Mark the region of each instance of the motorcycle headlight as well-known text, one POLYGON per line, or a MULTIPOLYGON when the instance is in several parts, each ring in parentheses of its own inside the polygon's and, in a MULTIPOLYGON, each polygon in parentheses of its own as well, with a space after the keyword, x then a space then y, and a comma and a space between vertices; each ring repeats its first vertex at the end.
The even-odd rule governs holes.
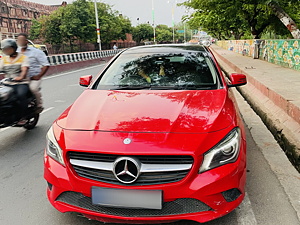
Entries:
POLYGON ((63 165, 65 165, 62 155, 62 151, 59 145, 56 140, 55 136, 54 135, 53 128, 51 127, 48 132, 46 136, 47 137, 47 141, 46 152, 48 156, 52 158, 56 161, 63 165))
POLYGON ((214 147, 210 150, 204 154, 204 157, 203 162, 199 170, 199 174, 209 170, 226 164, 235 162, 239 156, 241 139, 240 129, 238 127, 236 128, 235 128, 222 140, 214 147))

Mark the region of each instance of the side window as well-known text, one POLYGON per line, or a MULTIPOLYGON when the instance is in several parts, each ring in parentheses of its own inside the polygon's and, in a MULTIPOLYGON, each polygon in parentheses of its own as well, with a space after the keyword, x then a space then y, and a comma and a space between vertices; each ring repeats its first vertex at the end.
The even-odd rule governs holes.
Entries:
POLYGON ((205 60, 210 70, 210 72, 212 75, 213 82, 214 84, 216 83, 217 75, 215 68, 211 61, 208 57, 205 57, 205 60))

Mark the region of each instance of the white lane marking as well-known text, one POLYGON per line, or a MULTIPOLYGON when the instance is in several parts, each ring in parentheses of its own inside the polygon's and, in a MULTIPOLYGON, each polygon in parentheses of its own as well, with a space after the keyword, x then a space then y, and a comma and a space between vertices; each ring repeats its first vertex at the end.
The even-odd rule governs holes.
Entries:
POLYGON ((55 75, 50 75, 46 77, 43 78, 43 80, 51 79, 54 78, 63 76, 69 74, 76 72, 85 71, 83 70, 91 69, 102 66, 105 66, 103 65, 95 65, 97 66, 93 66, 77 70, 75 70, 68 72, 63 73, 55 75))
POLYGON ((237 220, 239 225, 257 225, 257 222, 254 213, 252 209, 251 202, 249 198, 247 192, 243 201, 240 205, 240 206, 236 208, 237 220))
POLYGON ((50 107, 46 109, 41 112, 40 114, 43 114, 55 108, 56 107, 50 107))
MULTIPOLYGON (((50 107, 46 109, 41 113, 39 114, 41 114, 45 113, 55 108, 56 107, 50 107)), ((0 133, 10 129, 13 127, 7 127, 5 128, 0 129, 0 133)))

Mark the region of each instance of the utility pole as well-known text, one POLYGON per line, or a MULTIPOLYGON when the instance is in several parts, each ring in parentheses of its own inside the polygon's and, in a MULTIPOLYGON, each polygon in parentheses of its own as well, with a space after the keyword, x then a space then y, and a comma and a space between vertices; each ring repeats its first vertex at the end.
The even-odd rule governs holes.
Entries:
POLYGON ((156 36, 155 23, 155 19, 154 4, 154 0, 152 0, 152 21, 153 27, 154 39, 154 43, 156 43, 156 36))
POLYGON ((96 0, 94 0, 95 10, 96 25, 97 37, 97 42, 99 45, 99 51, 100 51, 102 50, 101 45, 101 40, 100 31, 98 17, 98 13, 96 0))
MULTIPOLYGON (((172 9, 172 20, 173 34, 173 43, 175 43, 175 22, 174 15, 175 5, 177 2, 177 0, 173 0, 172 9)), ((168 3, 170 3, 170 0, 168 0, 168 3)))
POLYGON ((184 21, 184 43, 186 43, 186 23, 184 21))
POLYGON ((172 9, 172 19, 173 33, 173 43, 175 43, 175 27, 174 16, 174 12, 175 4, 174 2, 172 9))

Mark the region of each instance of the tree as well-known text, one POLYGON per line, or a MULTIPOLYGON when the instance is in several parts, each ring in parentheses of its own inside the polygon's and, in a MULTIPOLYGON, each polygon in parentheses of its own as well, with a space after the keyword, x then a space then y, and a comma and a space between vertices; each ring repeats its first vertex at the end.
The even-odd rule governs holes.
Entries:
POLYGON ((61 18, 61 23, 59 27, 60 31, 62 32, 64 41, 69 42, 72 51, 73 42, 76 40, 80 40, 84 42, 94 41, 95 26, 92 20, 91 13, 92 8, 90 3, 85 0, 78 0, 70 4, 65 7, 60 7, 60 13, 59 17, 61 18))
POLYGON ((131 22, 129 18, 122 16, 124 15, 119 15, 119 26, 121 27, 121 31, 119 37, 119 39, 125 40, 126 38, 126 34, 129 33, 129 34, 132 33, 133 29, 131 22))
POLYGON ((31 39, 38 39, 40 38, 41 28, 41 24, 38 20, 34 19, 33 18, 31 27, 30 31, 30 35, 31 39))
POLYGON ((41 30, 40 37, 44 38, 46 41, 52 44, 61 44, 63 41, 64 34, 62 33, 60 28, 62 19, 62 15, 61 15, 60 11, 57 11, 47 17, 46 16, 41 18, 39 21, 41 24, 41 30))
POLYGON ((153 40, 153 36, 154 32, 152 26, 150 24, 146 23, 144 24, 140 24, 134 28, 133 29, 133 38, 137 43, 141 43, 143 41, 149 40, 153 40))
MULTIPOLYGON (((30 32, 33 38, 42 38, 46 40, 46 42, 53 44, 69 43, 72 51, 72 46, 75 41, 80 41, 85 43, 90 42, 96 43, 97 39, 96 32, 96 27, 94 3, 86 0, 77 0, 72 3, 64 7, 60 7, 50 15, 42 17, 38 20, 33 22, 34 24, 30 32)), ((129 19, 120 15, 117 11, 112 10, 108 4, 102 3, 97 3, 98 15, 101 32, 101 42, 104 44, 109 44, 111 40, 126 39, 126 33, 131 31, 132 29, 131 23, 129 19)))
POLYGON ((132 26, 130 20, 122 15, 117 11, 112 10, 111 6, 107 4, 103 3, 97 3, 99 19, 99 24, 101 32, 101 39, 103 43, 110 43, 111 40, 125 39, 126 35, 124 34, 131 32, 132 28, 132 26))
POLYGON ((157 25, 156 28, 156 40, 159 42, 173 42, 173 29, 168 27, 167 25, 164 25, 160 24, 162 25, 157 25))
MULTIPOLYGON (((279 19, 286 27, 291 33, 294 39, 299 39, 300 37, 300 31, 298 27, 295 22, 288 13, 285 12, 282 7, 279 6, 277 2, 273 1, 268 2, 268 6, 272 9, 274 13, 279 19)), ((297 2, 293 3, 296 4, 296 3, 297 2)))
POLYGON ((236 15, 234 12, 234 6, 230 5, 225 2, 221 2, 221 4, 214 5, 210 5, 209 2, 204 2, 204 6, 198 5, 194 5, 191 7, 198 7, 205 8, 205 10, 197 10, 190 16, 183 17, 185 18, 183 19, 188 21, 188 25, 193 29, 198 29, 200 26, 202 31, 203 30, 215 37, 219 39, 227 39, 233 36, 237 39, 240 39, 242 35, 244 35, 246 28, 244 21, 241 17, 236 15))
MULTIPOLYGON (((229 38, 233 35, 235 39, 240 39, 244 34, 251 33, 254 38, 258 39, 267 28, 277 23, 278 19, 271 7, 268 5, 266 0, 238 0, 240 1, 232 0, 190 0, 183 3, 186 7, 194 9, 196 11, 189 17, 187 17, 191 26, 195 28, 200 25, 203 29, 213 34, 219 38, 229 38)), ((296 6, 296 0, 278 0, 278 4, 290 9, 296 6), (291 2, 295 2, 294 4, 290 4, 291 2)), ((276 26, 272 26, 276 30, 276 26)), ((296 8, 299 12, 299 7, 296 8)), ((299 3, 297 3, 298 7, 299 3)))
POLYGON ((49 43, 54 44, 58 44, 62 43, 63 40, 61 30, 60 32, 61 19, 58 12, 57 11, 55 12, 49 16, 43 16, 38 19, 39 20, 34 20, 33 19, 32 24, 29 34, 30 32, 30 37, 32 40, 37 39, 44 39, 49 43))

